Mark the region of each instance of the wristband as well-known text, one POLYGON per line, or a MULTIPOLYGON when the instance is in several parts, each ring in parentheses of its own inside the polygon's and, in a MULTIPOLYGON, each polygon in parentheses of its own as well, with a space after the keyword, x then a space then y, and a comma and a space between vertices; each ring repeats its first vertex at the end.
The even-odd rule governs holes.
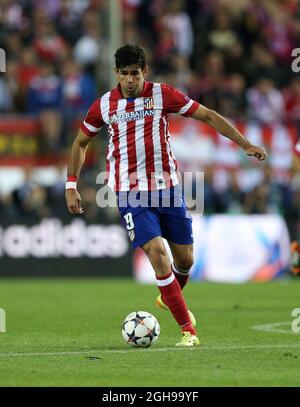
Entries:
POLYGON ((68 175, 66 184, 65 188, 66 190, 73 189, 71 190, 76 190, 77 188, 77 176, 69 176, 68 175))

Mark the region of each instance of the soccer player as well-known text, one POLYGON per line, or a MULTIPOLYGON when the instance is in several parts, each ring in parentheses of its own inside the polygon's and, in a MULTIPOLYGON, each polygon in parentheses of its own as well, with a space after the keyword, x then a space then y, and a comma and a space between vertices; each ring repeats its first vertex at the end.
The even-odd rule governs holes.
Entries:
POLYGON ((193 241, 192 220, 186 208, 177 174, 177 164, 170 147, 168 125, 168 113, 174 113, 204 121, 213 127, 220 133, 237 143, 247 155, 263 160, 267 157, 263 147, 252 145, 239 131, 220 115, 186 96, 172 86, 162 83, 154 83, 145 81, 148 71, 144 50, 137 45, 126 44, 115 52, 115 71, 118 83, 116 88, 109 91, 99 98, 91 105, 74 141, 71 150, 68 167, 68 176, 66 186, 66 200, 69 211, 73 214, 83 213, 80 196, 76 188, 76 183, 85 159, 85 153, 88 145, 103 125, 108 125, 109 139, 106 158, 107 164, 107 185, 117 193, 120 214, 126 226, 133 248, 141 247, 148 257, 155 271, 157 285, 160 293, 156 303, 161 307, 169 309, 179 326, 183 335, 176 346, 189 347, 199 345, 194 317, 187 307, 182 291, 188 280, 193 261, 193 241), (132 203, 130 198, 132 191, 136 191, 144 204, 137 207, 132 203), (167 238, 174 261, 172 265, 161 237, 167 238), (163 194, 170 196, 171 205, 163 205, 163 194), (155 193, 159 203, 151 206, 150 200, 155 193))

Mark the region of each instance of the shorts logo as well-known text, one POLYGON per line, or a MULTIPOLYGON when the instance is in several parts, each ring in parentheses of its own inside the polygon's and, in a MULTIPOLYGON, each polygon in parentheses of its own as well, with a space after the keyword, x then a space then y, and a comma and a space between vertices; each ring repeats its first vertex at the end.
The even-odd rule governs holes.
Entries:
POLYGON ((126 226, 128 234, 130 240, 133 241, 135 238, 134 225, 135 227, 133 217, 131 212, 129 212, 123 216, 126 222, 126 226))
POLYGON ((130 241, 133 241, 135 239, 135 235, 134 230, 130 230, 129 232, 128 230, 128 234, 130 241))
POLYGON ((144 98, 144 108, 148 109, 152 109, 154 105, 153 100, 153 98, 151 97, 147 98, 144 98))

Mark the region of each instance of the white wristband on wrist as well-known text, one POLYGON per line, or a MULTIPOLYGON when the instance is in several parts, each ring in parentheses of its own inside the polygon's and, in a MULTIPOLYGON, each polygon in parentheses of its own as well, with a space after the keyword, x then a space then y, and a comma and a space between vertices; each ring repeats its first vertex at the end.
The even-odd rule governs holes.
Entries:
POLYGON ((68 190, 70 189, 75 190, 77 189, 77 182, 72 181, 68 181, 67 180, 65 189, 68 190))

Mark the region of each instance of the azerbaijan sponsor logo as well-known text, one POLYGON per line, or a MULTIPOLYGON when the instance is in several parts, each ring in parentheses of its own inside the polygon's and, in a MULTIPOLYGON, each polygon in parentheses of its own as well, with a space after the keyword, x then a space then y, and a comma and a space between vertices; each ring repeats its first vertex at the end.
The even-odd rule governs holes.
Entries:
POLYGON ((124 122, 132 121, 141 120, 148 116, 155 116, 156 112, 152 109, 150 110, 143 110, 128 112, 123 112, 118 114, 114 114, 109 117, 109 122, 110 124, 124 122))

